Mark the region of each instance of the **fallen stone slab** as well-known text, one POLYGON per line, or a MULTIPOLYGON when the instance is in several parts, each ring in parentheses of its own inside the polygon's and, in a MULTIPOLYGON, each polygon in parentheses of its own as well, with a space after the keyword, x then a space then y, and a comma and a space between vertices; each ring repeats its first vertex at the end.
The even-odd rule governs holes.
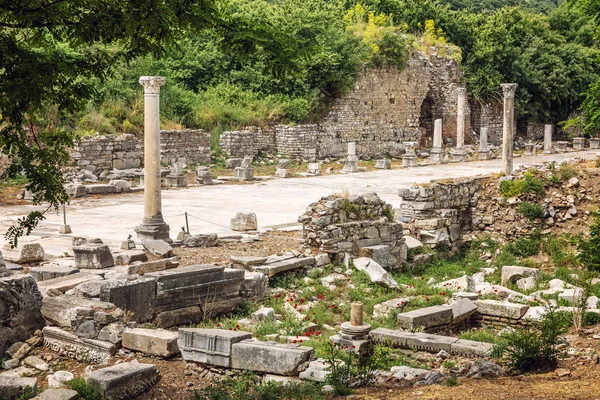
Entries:
POLYGON ((467 320, 477 312, 477 307, 473 301, 466 299, 461 299, 449 305, 452 309, 453 316, 452 320, 452 324, 458 324, 463 322, 467 320))
POLYGON ((80 272, 68 275, 63 277, 46 280, 38 283, 39 291, 44 295, 50 291, 58 291, 64 293, 69 290, 83 283, 96 280, 102 280, 101 276, 87 272, 80 272))
POLYGON ((64 187, 67 194, 71 197, 75 198, 82 197, 86 195, 86 189, 85 185, 79 184, 66 184, 64 187))
POLYGON ((24 342, 32 336, 36 330, 41 329, 46 323, 41 313, 42 301, 42 296, 34 279, 29 275, 16 274, 9 277, 0 278, 0 355, 4 354, 8 347, 17 342, 24 342))
POLYGON ((471 292, 475 291, 476 286, 473 278, 467 275, 462 276, 462 277, 445 281, 434 285, 434 287, 444 289, 449 289, 458 291, 462 291, 471 292))
POLYGON ((96 388, 106 400, 127 400, 132 399, 145 392, 157 382, 157 370, 155 365, 151 364, 143 364, 136 361, 132 361, 93 371, 89 374, 86 380, 88 384, 96 388))
POLYGON ((72 296, 90 298, 99 298, 101 291, 106 287, 117 287, 122 285, 127 281, 123 279, 105 279, 103 280, 99 280, 87 282, 78 285, 72 289, 69 290, 64 294, 72 296))
POLYGON ((129 181, 125 180, 115 179, 117 180, 113 180, 109 181, 109 185, 113 186, 116 188, 115 192, 118 193, 126 193, 131 192, 131 184, 129 181))
POLYGON ((515 319, 519 319, 524 316, 529 308, 529 306, 521 304, 491 300, 477 300, 475 303, 479 313, 485 315, 515 319))
POLYGON ((268 257, 243 256, 230 256, 231 263, 235 266, 240 266, 246 269, 250 269, 248 267, 264 265, 268 258, 268 257))
POLYGON ((474 356, 479 357, 488 356, 493 349, 494 345, 490 343, 481 342, 469 340, 460 339, 455 342, 451 344, 451 354, 466 356, 470 357, 474 356))
POLYGON ((377 328, 369 333, 369 335, 375 344, 387 344, 395 347, 408 349, 413 348, 420 350, 436 353, 442 350, 449 352, 451 351, 451 345, 456 342, 458 338, 446 336, 430 334, 425 333, 394 330, 383 328, 377 328))
POLYGON ((76 400, 80 399, 79 393, 73 390, 69 389, 61 388, 55 389, 47 389, 32 399, 35 400, 76 400))
POLYGON ((6 351, 7 354, 14 359, 20 360, 21 359, 25 357, 31 349, 31 348, 27 343, 21 342, 16 342, 11 345, 6 351))
POLYGON ((100 243, 86 243, 81 245, 73 247, 73 250, 75 258, 75 267, 82 269, 100 269, 114 266, 114 259, 107 245, 100 243))
POLYGON ((515 283, 518 279, 529 277, 533 277, 536 281, 540 279, 541 274, 540 269, 517 266, 503 266, 501 273, 501 284, 505 286, 509 282, 515 283))
POLYGON ((274 342, 264 342, 249 340, 241 342, 232 345, 231 359, 231 367, 235 369, 245 370, 291 376, 296 376, 307 368, 310 361, 314 354, 314 348, 291 344, 278 344, 274 342))
POLYGON ((181 324, 181 321, 185 321, 190 324, 198 324, 206 317, 199 304, 191 306, 159 312, 154 319, 154 323, 161 328, 170 328, 181 324))
POLYGON ((30 394, 37 395, 37 378, 15 376, 4 373, 0 373, 0 399, 12 400, 19 398, 28 390, 30 394))
POLYGON ((170 244, 163 240, 146 240, 142 242, 144 248, 152 254, 159 257, 166 258, 171 256, 173 249, 170 244))
POLYGON ((453 312, 451 307, 437 306, 433 306, 415 310, 409 312, 398 314, 397 320, 400 327, 406 329, 417 329, 421 328, 428 329, 452 324, 453 312))
POLYGON ((214 247, 219 245, 219 239, 216 233, 211 233, 209 234, 205 234, 191 235, 187 237, 184 241, 184 245, 191 248, 198 247, 214 247))
POLYGON ((180 352, 177 345, 178 332, 172 332, 162 329, 150 329, 136 328, 126 330, 122 336, 122 345, 124 348, 159 357, 170 357, 180 352))
POLYGON ((2 247, 3 260, 19 264, 32 263, 43 261, 45 254, 44 250, 39 243, 20 242, 16 248, 11 248, 7 243, 2 247))
POLYGON ((370 246, 359 248, 359 255, 362 257, 366 257, 372 259, 381 266, 385 269, 397 269, 400 265, 399 260, 392 254, 390 245, 377 245, 375 246, 370 246))
POLYGON ((85 185, 86 193, 87 194, 110 194, 118 192, 116 186, 111 185, 107 184, 94 184, 92 185, 85 185))
POLYGON ((48 348, 62 356, 93 364, 99 364, 104 362, 114 355, 119 346, 109 342, 93 339, 80 338, 73 334, 57 327, 50 327, 48 326, 43 328, 44 342, 44 346, 48 348))
POLYGON ((176 256, 172 258, 168 258, 152 261, 140 263, 135 263, 127 267, 126 273, 131 275, 136 274, 145 274, 150 272, 163 271, 169 269, 177 268, 180 264, 176 256))
POLYGON ((40 358, 36 356, 29 356, 25 358, 22 361, 24 365, 34 368, 40 371, 47 371, 49 367, 47 363, 40 358))
POLYGON ((66 276, 74 274, 79 272, 79 269, 65 266, 51 265, 46 266, 36 267, 29 269, 29 273, 37 282, 66 276))
POLYGON ((353 260, 353 265, 359 270, 366 273, 370 277, 371 282, 376 283, 380 283, 390 288, 398 288, 398 284, 385 269, 373 260, 369 258, 365 257, 361 257, 353 260))
POLYGON ((232 346, 236 343, 252 338, 252 334, 248 332, 232 331, 221 329, 179 328, 179 332, 178 345, 184 360, 223 367, 231 368, 231 358, 232 346))
POLYGON ((271 277, 277 274, 288 271, 305 267, 311 267, 315 265, 315 257, 295 257, 292 258, 275 262, 262 266, 254 267, 253 269, 254 271, 263 273, 268 276, 271 277))
POLYGON ((115 308, 114 304, 73 296, 63 295, 52 297, 44 297, 42 302, 41 313, 46 320, 55 325, 65 327, 76 329, 79 324, 87 317, 93 318, 94 311, 99 310, 110 310, 115 308))

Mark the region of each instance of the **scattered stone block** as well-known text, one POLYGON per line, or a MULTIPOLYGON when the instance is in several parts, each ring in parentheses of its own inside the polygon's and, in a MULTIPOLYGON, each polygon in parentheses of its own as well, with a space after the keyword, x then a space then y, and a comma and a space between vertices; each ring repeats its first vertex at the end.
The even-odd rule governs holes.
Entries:
POLYGON ((359 249, 359 256, 364 257, 370 258, 373 260, 385 269, 395 269, 399 267, 399 260, 393 255, 391 251, 391 247, 387 245, 379 245, 375 246, 371 246, 365 247, 359 249))
POLYGON ((274 310, 273 308, 263 307, 261 306, 256 312, 252 313, 252 323, 257 324, 264 321, 275 321, 276 319, 275 315, 274 310))
POLYGON ((106 400, 129 400, 145 392, 156 383, 157 377, 157 370, 155 365, 151 364, 143 364, 136 361, 123 363, 91 372, 87 378, 87 383, 96 388, 106 400))
POLYGON ((452 295, 452 299, 454 300, 467 299, 473 301, 477 300, 479 299, 479 295, 478 293, 466 292, 454 292, 452 295))
POLYGON ((43 261, 45 254, 44 250, 39 243, 29 243, 20 241, 17 247, 12 248, 7 244, 4 245, 2 249, 3 258, 7 261, 19 264, 32 263, 43 261))
POLYGON ((115 287, 103 287, 100 293, 100 300, 113 304, 121 309, 130 313, 130 317, 132 321, 143 322, 151 320, 153 316, 153 308, 156 296, 156 283, 154 279, 145 277, 134 281, 129 281, 115 287))
POLYGON ((582 289, 580 288, 575 287, 575 288, 566 289, 561 293, 559 293, 558 298, 566 301, 571 304, 575 304, 582 299, 583 293, 582 289))
POLYGON ((117 192, 117 190, 116 186, 114 186, 106 184, 93 184, 91 185, 87 185, 85 186, 86 192, 86 194, 112 194, 117 192))
POLYGON ((6 352, 11 358, 19 360, 23 358, 28 354, 31 349, 31 348, 27 343, 21 342, 16 342, 11 345, 6 351, 6 352))
POLYGON ((148 329, 136 328, 127 330, 122 334, 122 346, 128 349, 159 357, 170 357, 180 352, 177 345, 178 333, 172 332, 162 329, 148 329))
POLYGON ((134 262, 133 265, 128 266, 125 272, 130 275, 139 274, 143 275, 144 274, 152 272, 162 271, 179 267, 179 263, 178 258, 174 257, 172 258, 168 258, 140 263, 138 262, 134 262))
POLYGON ((104 362, 114 355, 118 347, 114 344, 109 342, 99 340, 80 338, 73 334, 57 327, 51 327, 47 326, 43 328, 44 341, 44 345, 62 356, 94 364, 96 364, 104 362))
POLYGON ((41 281, 62 277, 74 274, 79 272, 78 269, 66 266, 54 265, 47 265, 49 266, 34 267, 29 270, 29 274, 37 281, 41 281))
POLYGON ((248 267, 264 265, 263 264, 267 261, 268 257, 245 256, 230 256, 230 260, 234 266, 249 269, 248 267))
POLYGON ((268 288, 268 283, 269 279, 268 276, 260 272, 245 271, 244 276, 244 280, 240 292, 241 295, 247 298, 262 298, 265 294, 268 288))
POLYGON ((78 246, 74 246, 73 250, 75 258, 75 267, 82 269, 100 269, 114 266, 114 260, 109 248, 107 245, 99 243, 89 243, 89 242, 78 246))
POLYGON ((125 326, 120 323, 112 323, 102 328, 99 333, 98 339, 103 341, 107 341, 114 344, 120 344, 122 340, 122 336, 125 330, 125 326))
POLYGON ((79 393, 73 390, 64 388, 60 388, 54 389, 50 388, 45 390, 32 400, 76 400, 80 399, 79 393))
POLYGON ((311 267, 315 265, 315 257, 294 257, 266 264, 266 265, 253 268, 254 271, 261 272, 270 277, 271 277, 279 273, 286 272, 288 271, 305 267, 311 267))
POLYGON ((164 328, 168 328, 182 324, 179 322, 185 321, 190 324, 196 324, 201 322, 204 316, 202 309, 199 305, 190 306, 159 312, 154 319, 155 324, 159 327, 164 328))
POLYGON ((529 277, 525 278, 522 278, 516 281, 517 287, 521 290, 530 290, 534 288, 536 284, 536 279, 533 277, 529 277))
POLYGON ((327 361, 323 359, 318 359, 310 362, 307 369, 299 373, 299 378, 301 379, 313 381, 318 382, 326 382, 327 378, 331 373, 330 369, 331 367, 327 361))
POLYGON ((379 159, 376 161, 375 168, 378 169, 391 169, 391 163, 389 159, 379 159))
POLYGON ((365 257, 361 257, 353 260, 354 266, 359 270, 364 272, 370 276, 371 282, 376 283, 380 283, 390 288, 397 288, 398 284, 380 265, 373 260, 369 258, 365 257))
POLYGON ((40 371, 47 371, 49 367, 47 363, 40 358, 36 356, 29 356, 23 359, 23 364, 27 366, 29 366, 36 369, 40 371))
POLYGON ((67 194, 68 195, 73 198, 76 198, 85 196, 87 192, 86 189, 85 185, 81 184, 66 184, 64 187, 67 194))
POLYGON ((115 265, 127 265, 136 262, 145 262, 149 259, 146 254, 143 250, 127 250, 117 254, 115 258, 115 265))
POLYGON ((18 367, 20 363, 20 360, 15 358, 12 358, 12 359, 4 361, 1 367, 5 369, 6 370, 10 370, 18 367))
POLYGON ((435 285, 436 288, 447 289, 462 291, 475 291, 476 286, 473 278, 467 275, 462 276, 462 277, 445 281, 435 285))
POLYGON ((46 320, 55 325, 65 327, 76 329, 86 316, 94 317, 94 310, 109 310, 114 308, 113 304, 73 296, 63 295, 52 297, 45 297, 42 302, 41 313, 46 320))
POLYGON ((144 248, 152 254, 159 257, 166 258, 171 256, 173 249, 170 244, 163 240, 147 240, 143 241, 144 248))
POLYGON ((233 344, 231 354, 231 367, 237 369, 291 376, 296 376, 307 368, 310 360, 314 353, 314 349, 310 347, 290 344, 279 344, 272 342, 262 342, 249 340, 233 344))
POLYGON ((452 310, 453 315, 452 322, 454 324, 459 324, 467 320, 477 312, 477 307, 474 302, 468 299, 461 299, 451 304, 450 307, 452 310))
POLYGON ((503 266, 501 274, 501 284, 504 285, 508 284, 508 282, 515 282, 519 279, 527 277, 533 277, 537 281, 540 277, 540 270, 535 268, 530 268, 518 266, 503 266))
POLYGON ((307 167, 307 174, 313 176, 319 176, 322 174, 322 170, 321 163, 316 162, 314 163, 309 163, 307 167))
POLYGON ((218 246, 219 242, 218 237, 216 233, 212 233, 208 234, 190 235, 183 241, 185 246, 190 247, 213 247, 218 246))
POLYGON ((21 342, 30 338, 37 329, 41 329, 45 324, 44 318, 41 313, 42 297, 35 281, 32 276, 19 274, 0 279, 0 355, 4 353, 8 347, 17 342, 21 342))
POLYGON ((275 176, 279 178, 290 178, 292 175, 289 169, 285 169, 277 168, 275 172, 275 176))
POLYGON ((28 388, 31 394, 36 395, 37 393, 37 379, 35 378, 15 376, 4 373, 0 373, 0 399, 5 399, 9 400, 16 399, 24 393, 28 388))
POLYGON ((519 319, 524 316, 530 306, 521 304, 491 300, 478 300, 474 302, 478 309, 478 312, 485 315, 515 319, 519 319))
POLYGON ((255 213, 251 212, 238 212, 235 217, 231 219, 230 226, 232 230, 237 231, 252 231, 257 230, 257 218, 255 213))
POLYGON ((115 187, 115 193, 126 193, 131 192, 131 184, 129 181, 125 180, 111 180, 108 184, 115 187))
POLYGON ((232 346, 236 343, 252 338, 252 334, 248 332, 230 331, 229 330, 217 329, 179 328, 179 334, 178 345, 184 360, 189 361, 229 368, 231 367, 231 358, 232 346))
POLYGON ((469 340, 460 339, 455 342, 451 344, 451 353, 457 355, 472 357, 481 357, 488 356, 492 350, 494 346, 493 344, 469 340))
POLYGON ((203 166, 201 166, 196 169, 196 182, 203 185, 212 185, 213 183, 212 173, 210 171, 209 167, 203 166))
POLYGON ((234 169, 237 167, 241 167, 242 162, 242 158, 228 158, 230 159, 226 159, 226 168, 230 169, 234 169))
POLYGON ((383 328, 378 328, 370 332, 370 336, 374 343, 388 344, 394 347, 409 349, 414 347, 418 350, 426 351, 436 353, 442 350, 449 352, 451 351, 451 345, 456 342, 459 338, 416 332, 394 330, 383 328))

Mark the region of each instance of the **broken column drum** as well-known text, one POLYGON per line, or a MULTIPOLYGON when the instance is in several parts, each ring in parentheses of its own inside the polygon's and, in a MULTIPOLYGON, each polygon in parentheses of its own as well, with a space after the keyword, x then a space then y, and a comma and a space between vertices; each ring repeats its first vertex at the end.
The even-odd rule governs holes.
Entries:
POLYGON ((135 230, 140 240, 153 240, 162 239, 170 242, 169 232, 170 228, 163 219, 161 207, 161 182, 160 159, 160 118, 159 101, 160 87, 166 83, 165 78, 159 77, 144 76, 139 79, 139 83, 144 87, 144 218, 142 224, 136 227, 135 230))
POLYGON ((514 117, 514 104, 515 94, 518 84, 514 83, 507 83, 501 85, 504 97, 503 128, 503 147, 502 152, 503 166, 503 170, 506 175, 511 175, 513 171, 513 139, 514 117))

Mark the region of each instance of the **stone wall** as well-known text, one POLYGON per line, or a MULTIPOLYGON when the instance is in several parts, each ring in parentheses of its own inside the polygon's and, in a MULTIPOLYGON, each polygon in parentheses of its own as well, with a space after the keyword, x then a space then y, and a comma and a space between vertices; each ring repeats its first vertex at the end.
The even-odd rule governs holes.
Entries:
MULTIPOLYGON (((456 135, 456 119, 458 90, 461 86, 462 71, 455 62, 435 55, 428 57, 415 51, 410 57, 406 68, 401 71, 395 68, 371 69, 364 70, 356 83, 354 90, 333 102, 328 113, 319 125, 280 126, 265 128, 247 128, 241 131, 225 132, 221 137, 221 149, 231 157, 262 153, 279 154, 286 157, 308 159, 345 156, 348 142, 357 142, 357 155, 377 156, 385 154, 398 155, 404 150, 404 142, 419 142, 426 147, 432 146, 433 130, 433 121, 439 118, 443 120, 444 137, 448 143, 454 143, 456 135)), ((470 106, 466 106, 466 133, 470 132, 470 106)))
POLYGON ((542 123, 538 123, 528 122, 526 128, 526 135, 527 139, 537 140, 545 138, 544 137, 545 125, 542 123))
MULTIPOLYGON (((71 152, 71 160, 79 167, 94 172, 108 171, 114 169, 120 169, 139 168, 143 166, 143 140, 131 134, 107 135, 83 137, 77 140, 71 152)), ((161 163, 166 164, 171 164, 175 162, 182 162, 189 165, 194 164, 210 163, 210 136, 201 130, 180 130, 178 131, 161 131, 161 163)))
POLYGON ((317 248, 338 259, 346 253, 352 254, 356 256, 370 256, 385 268, 398 268, 406 259, 406 246, 402 231, 402 224, 392 221, 388 218, 392 213, 392 206, 384 202, 374 192, 363 196, 352 196, 345 198, 335 195, 324 197, 319 201, 310 205, 305 213, 298 219, 303 225, 303 231, 305 235, 305 244, 310 247, 317 248))
POLYGON ((482 127, 488 126, 488 142, 495 145, 501 145, 503 133, 503 104, 497 101, 487 102, 482 102, 476 99, 472 99, 470 102, 472 112, 471 119, 471 126, 476 135, 479 135, 482 127))
POLYGON ((426 244, 434 245, 441 242, 451 242, 459 239, 461 230, 471 231, 472 227, 472 217, 476 209, 480 190, 485 177, 476 177, 462 179, 433 181, 429 184, 400 189, 399 195, 402 199, 400 206, 400 218, 412 235, 419 238, 426 244))

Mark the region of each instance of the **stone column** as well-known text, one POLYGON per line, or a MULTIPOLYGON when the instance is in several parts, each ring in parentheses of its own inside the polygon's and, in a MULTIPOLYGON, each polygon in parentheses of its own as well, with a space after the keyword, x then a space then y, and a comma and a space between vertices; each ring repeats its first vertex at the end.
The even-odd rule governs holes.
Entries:
POLYGON ((353 173, 358 172, 358 158, 356 155, 356 143, 351 141, 348 145, 348 153, 346 161, 344 166, 341 173, 353 173))
POLYGON ((553 129, 553 125, 547 123, 544 127, 544 149, 543 153, 546 154, 552 154, 552 143, 553 129))
POLYGON ((442 152, 443 154, 442 145, 442 141, 443 127, 443 123, 442 119, 436 119, 434 122, 433 143, 433 147, 430 155, 430 159, 432 163, 439 164, 442 162, 442 152))
POLYGON ((506 175, 511 175, 513 172, 513 140, 514 118, 514 102, 515 94, 518 84, 514 83, 507 83, 501 85, 504 97, 503 140, 503 149, 502 154, 503 166, 503 170, 506 175))
POLYGON ((141 225, 137 226, 135 230, 140 241, 162 239, 170 242, 169 232, 170 228, 165 222, 162 216, 161 201, 160 149, 160 112, 159 108, 160 98, 160 87, 166 83, 165 78, 161 77, 144 76, 139 78, 139 82, 144 88, 144 217, 141 225))
POLYGON ((489 157, 488 134, 488 127, 481 127, 480 132, 480 142, 479 146, 478 155, 479 160, 487 160, 489 157))
POLYGON ((458 98, 457 101, 457 119, 456 142, 456 147, 452 153, 453 159, 455 161, 466 161, 467 157, 466 153, 464 149, 465 135, 465 119, 466 97, 466 88, 459 88, 457 91, 458 98))

